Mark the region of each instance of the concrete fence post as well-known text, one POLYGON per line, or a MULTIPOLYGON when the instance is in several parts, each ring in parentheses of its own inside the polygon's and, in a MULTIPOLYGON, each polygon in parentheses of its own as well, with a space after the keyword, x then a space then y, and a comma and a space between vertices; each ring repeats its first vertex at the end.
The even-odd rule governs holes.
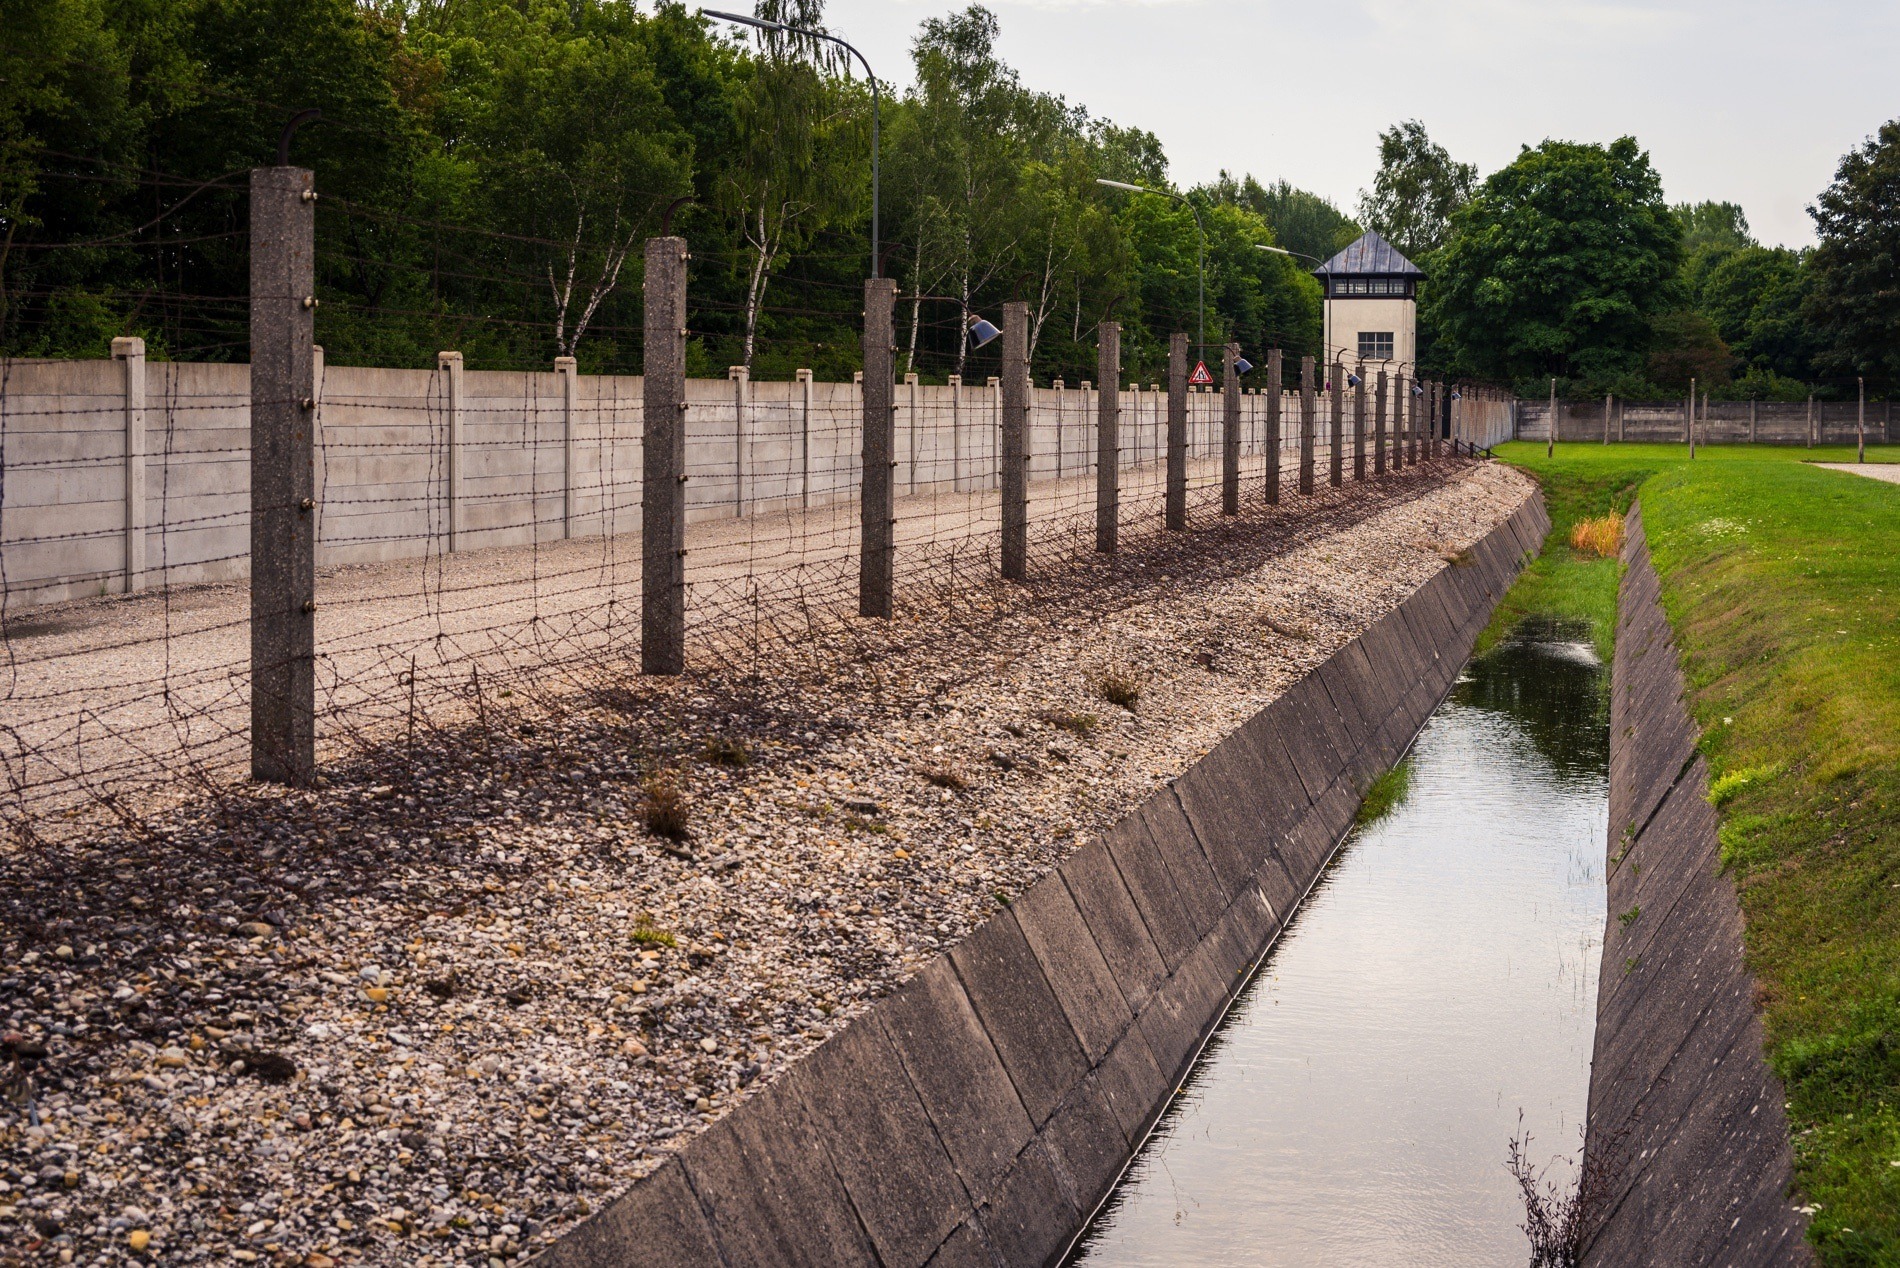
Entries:
POLYGON ((1284 362, 1282 349, 1275 347, 1268 353, 1266 393, 1267 397, 1264 446, 1266 451, 1265 490, 1265 502, 1270 505, 1278 504, 1281 496, 1282 419, 1284 362))
POLYGON ((1096 496, 1096 548, 1098 552, 1113 553, 1118 549, 1120 446, 1120 328, 1118 323, 1104 321, 1098 327, 1096 496))
POLYGON ((1857 454, 1857 462, 1865 463, 1865 439, 1866 403, 1864 377, 1857 377, 1858 400, 1856 422, 1857 454))
POLYGON ((748 501, 749 450, 749 369, 743 365, 729 366, 728 377, 733 386, 733 401, 735 426, 733 515, 738 518, 746 514, 748 501))
POLYGON ((447 548, 451 554, 460 550, 462 526, 461 507, 464 477, 463 460, 463 438, 464 358, 460 351, 443 351, 438 353, 438 369, 444 381, 445 435, 445 512, 447 548))
POLYGON ((1310 496, 1314 490, 1316 411, 1314 372, 1315 359, 1307 355, 1301 361, 1299 461, 1298 487, 1300 494, 1310 496))
POLYGON ((1224 515, 1238 515, 1240 510, 1241 390, 1238 363, 1240 353, 1239 344, 1230 342, 1223 350, 1222 509, 1224 515))
POLYGON ((314 718, 315 528, 314 468, 314 187, 310 170, 292 167, 253 168, 250 185, 251 502, 251 771, 256 779, 307 787, 315 778, 314 718))
POLYGON ((1366 405, 1365 366, 1361 363, 1355 377, 1357 381, 1354 386, 1354 426, 1353 430, 1354 480, 1363 483, 1367 477, 1366 432, 1366 405))
POLYGON ((811 423, 813 403, 813 371, 808 368, 798 368, 795 372, 795 380, 799 387, 799 491, 801 508, 809 509, 810 504, 811 466, 811 423))
POLYGON ((1443 381, 1434 380, 1431 385, 1431 399, 1432 403, 1429 432, 1427 439, 1427 458, 1435 460, 1441 456, 1445 426, 1449 410, 1448 391, 1443 381))
POLYGON ((678 236, 648 238, 645 247, 645 311, 644 328, 642 546, 642 672, 672 676, 684 670, 685 596, 685 520, 686 498, 685 428, 686 240, 678 236))
POLYGON ((1374 401, 1373 469, 1375 476, 1383 476, 1387 469, 1387 428, 1388 374, 1382 367, 1377 378, 1374 401))
MULTIPOLYGON (((1063 419, 1066 402, 1066 385, 1063 379, 1058 378, 1053 380, 1051 386, 1055 395, 1054 452, 1055 475, 1059 480, 1063 471, 1063 419)), ((1033 426, 1030 431, 1033 437, 1033 426)), ((1030 446, 1033 450, 1033 441, 1030 446)))
POLYGON ((1002 306, 1002 372, 1000 377, 998 482, 1001 495, 1001 574, 1005 580, 1023 580, 1026 576, 1027 520, 1027 464, 1030 456, 1027 435, 1030 388, 1027 358, 1028 305, 1014 300, 1002 306))
POLYGON ((578 381, 576 360, 569 355, 555 358, 554 369, 560 383, 562 398, 563 501, 562 534, 564 540, 574 537, 574 522, 576 517, 578 432, 578 381))
POLYGON ((862 346, 863 372, 862 386, 861 540, 859 614, 866 617, 889 618, 893 610, 895 547, 894 469, 895 359, 894 313, 897 283, 892 278, 870 278, 865 280, 862 346))
POLYGON ((907 444, 908 477, 906 482, 907 492, 915 492, 918 471, 920 386, 918 373, 908 371, 904 377, 907 423, 906 432, 907 444))
POLYGON ((1758 428, 1758 402, 1752 398, 1749 402, 1749 441, 1752 445, 1757 442, 1758 428))
POLYGON ((1391 467, 1396 472, 1404 468, 1406 416, 1409 386, 1404 369, 1400 369, 1394 372, 1392 391, 1392 434, 1391 467))
POLYGON ((1606 393, 1604 400, 1603 427, 1603 442, 1606 446, 1610 442, 1611 423, 1613 406, 1613 394, 1606 393))
POLYGON ((1806 447, 1812 448, 1815 442, 1814 409, 1814 398, 1811 392, 1807 398, 1804 420, 1806 447))
POLYGON ((123 399, 124 506, 123 573, 122 584, 124 593, 135 593, 143 589, 146 564, 146 456, 145 440, 146 354, 144 339, 137 337, 115 337, 111 345, 112 357, 121 363, 123 399))
POLYGON ((1186 500, 1188 426, 1187 420, 1188 335, 1183 332, 1171 336, 1168 368, 1166 438, 1166 466, 1164 518, 1166 529, 1183 530, 1187 527, 1186 500))
POLYGON ((1698 399, 1696 379, 1692 378, 1690 386, 1689 405, 1686 430, 1687 436, 1688 456, 1693 460, 1696 452, 1696 428, 1698 399))
POLYGON ((947 378, 951 407, 951 437, 952 459, 951 488, 954 493, 962 491, 963 447, 961 416, 962 412, 962 376, 952 373, 947 378))
POLYGON ((1558 404, 1555 377, 1550 380, 1549 411, 1547 433, 1547 458, 1554 453, 1554 446, 1558 429, 1558 404))
POLYGON ((1328 429, 1329 451, 1329 487, 1339 488, 1343 483, 1343 467, 1344 387, 1345 369, 1343 361, 1336 360, 1329 367, 1329 416, 1328 429))

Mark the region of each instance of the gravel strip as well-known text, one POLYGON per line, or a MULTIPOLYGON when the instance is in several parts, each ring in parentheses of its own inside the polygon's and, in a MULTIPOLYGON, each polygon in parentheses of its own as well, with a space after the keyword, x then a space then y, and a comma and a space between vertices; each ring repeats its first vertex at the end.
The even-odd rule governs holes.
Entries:
POLYGON ((956 627, 929 614, 898 618, 852 644, 802 649, 823 672, 732 695, 702 676, 600 685, 571 708, 497 709, 483 728, 425 732, 305 794, 244 788, 154 824, 0 858, 0 1263, 508 1264, 541 1249, 1091 838, 1515 510, 1531 492, 1527 478, 1497 464, 1441 464, 1408 473, 1385 503, 1331 493, 1175 556, 1113 603, 1079 585, 1065 596, 994 585, 958 600, 984 617, 956 627))

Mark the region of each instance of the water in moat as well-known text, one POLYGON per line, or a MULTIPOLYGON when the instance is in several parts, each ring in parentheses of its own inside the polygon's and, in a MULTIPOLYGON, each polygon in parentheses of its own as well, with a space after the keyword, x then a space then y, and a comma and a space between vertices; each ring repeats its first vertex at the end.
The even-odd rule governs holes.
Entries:
MULTIPOLYGON (((1604 904, 1608 737, 1604 670, 1586 646, 1551 628, 1532 628, 1471 664, 1413 745, 1406 791, 1384 816, 1357 827, 1208 1047, 1186 1085, 1071 1258, 1094 1268, 1129 1265, 1472 1266, 1526 1264, 1522 1198, 1505 1162, 1513 1134, 1529 1130, 1534 1161, 1577 1153, 1586 1103, 1604 904)), ((1569 1180, 1562 1160, 1548 1175, 1569 1180)))

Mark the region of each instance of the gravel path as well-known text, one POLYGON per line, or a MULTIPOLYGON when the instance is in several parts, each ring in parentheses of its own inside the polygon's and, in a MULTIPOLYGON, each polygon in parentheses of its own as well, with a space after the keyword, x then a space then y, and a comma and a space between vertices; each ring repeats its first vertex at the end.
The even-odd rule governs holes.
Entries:
POLYGON ((509 1264, 558 1236, 1134 805, 1519 506, 1532 485, 1502 465, 1444 463, 1171 536, 1032 587, 979 586, 956 598, 786 656, 783 678, 743 692, 711 675, 615 681, 563 709, 491 699, 477 725, 427 732, 340 769, 314 794, 241 787, 134 831, 0 855, 0 998, 12 1095, 0 1099, 0 1262, 191 1262, 509 1264))
POLYGON ((1875 462, 1863 464, 1855 463, 1819 463, 1811 464, 1826 469, 1850 473, 1890 483, 1900 483, 1900 463, 1875 462))

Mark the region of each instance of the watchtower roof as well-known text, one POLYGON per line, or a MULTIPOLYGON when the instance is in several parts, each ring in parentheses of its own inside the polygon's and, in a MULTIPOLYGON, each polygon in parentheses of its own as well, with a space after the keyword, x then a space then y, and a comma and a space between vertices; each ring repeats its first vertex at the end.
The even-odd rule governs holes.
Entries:
POLYGON ((1422 278, 1426 275, 1375 231, 1368 231, 1312 272, 1317 277, 1366 276, 1422 278))

